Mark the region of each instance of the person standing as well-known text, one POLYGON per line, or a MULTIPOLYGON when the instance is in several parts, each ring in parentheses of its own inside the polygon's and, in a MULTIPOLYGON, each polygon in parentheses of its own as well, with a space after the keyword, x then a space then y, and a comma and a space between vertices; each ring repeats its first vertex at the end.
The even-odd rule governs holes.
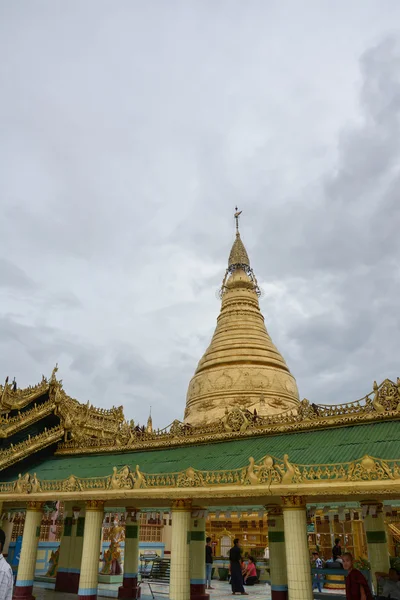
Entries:
MULTIPOLYGON (((318 569, 322 569, 323 568, 323 564, 322 560, 319 556, 318 552, 314 551, 312 554, 314 566, 314 568, 318 569)), ((322 575, 316 574, 315 573, 313 580, 313 587, 312 585, 313 590, 317 587, 318 590, 321 594, 321 579, 322 575)))
POLYGON ((249 595, 245 591, 243 586, 243 582, 241 550, 239 546, 239 539, 235 538, 233 543, 234 543, 233 547, 230 549, 229 556, 230 564, 231 580, 232 594, 240 593, 243 595, 249 595))
POLYGON ((211 537, 207 537, 206 540, 205 554, 206 570, 206 585, 207 589, 215 589, 211 587, 211 583, 213 563, 212 542, 211 537))
POLYGON ((3 555, 3 549, 5 545, 5 538, 6 540, 5 532, 0 528, 0 600, 12 600, 13 584, 13 577, 12 568, 6 560, 3 555))
POLYGON ((354 559, 351 553, 347 552, 343 554, 343 566, 348 572, 345 582, 346 588, 346 600, 373 600, 373 597, 367 581, 363 574, 353 566, 354 559))

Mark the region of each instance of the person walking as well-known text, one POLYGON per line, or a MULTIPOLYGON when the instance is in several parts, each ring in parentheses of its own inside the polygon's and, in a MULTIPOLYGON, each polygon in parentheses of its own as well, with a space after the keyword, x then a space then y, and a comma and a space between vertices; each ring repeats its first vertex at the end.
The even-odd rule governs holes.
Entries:
POLYGON ((242 595, 249 595, 245 591, 243 585, 243 577, 241 564, 242 562, 241 553, 241 549, 239 546, 239 539, 237 538, 233 541, 234 544, 229 553, 230 566, 231 580, 232 594, 240 593, 242 595))
POLYGON ((6 560, 3 555, 3 548, 4 550, 6 536, 4 531, 0 528, 0 600, 12 600, 13 584, 13 577, 12 568, 6 560))
POLYGON ((351 553, 346 552, 342 555, 344 568, 348 571, 345 582, 346 588, 346 600, 373 600, 373 597, 367 581, 363 574, 353 566, 354 560, 351 553))
MULTIPOLYGON (((312 554, 314 566, 314 568, 318 569, 322 569, 323 568, 323 564, 322 560, 319 556, 319 554, 316 550, 312 554)), ((317 586, 317 588, 320 593, 322 592, 321 587, 321 581, 322 575, 316 574, 315 573, 313 580, 313 584, 312 589, 314 590, 317 586)))
POLYGON ((212 542, 212 538, 207 536, 206 541, 205 553, 206 571, 206 585, 207 589, 215 589, 211 587, 211 583, 213 563, 212 542))

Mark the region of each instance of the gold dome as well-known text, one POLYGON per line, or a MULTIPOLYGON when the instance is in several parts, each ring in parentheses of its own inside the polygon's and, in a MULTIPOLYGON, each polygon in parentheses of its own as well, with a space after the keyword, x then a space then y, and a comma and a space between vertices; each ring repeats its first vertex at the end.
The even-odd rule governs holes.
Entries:
POLYGON ((229 258, 229 265, 221 288, 222 304, 215 331, 209 346, 199 363, 188 389, 185 414, 185 422, 194 426, 211 423, 223 417, 226 411, 238 407, 256 411, 261 416, 271 415, 298 408, 299 398, 296 382, 283 358, 273 343, 266 329, 258 302, 259 289, 250 265, 247 253, 237 229, 236 237, 229 258))

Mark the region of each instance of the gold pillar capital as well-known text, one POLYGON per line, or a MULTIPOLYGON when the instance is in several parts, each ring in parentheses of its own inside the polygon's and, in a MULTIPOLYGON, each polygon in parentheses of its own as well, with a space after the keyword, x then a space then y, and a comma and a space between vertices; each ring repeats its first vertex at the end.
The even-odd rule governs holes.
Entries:
POLYGON ((190 499, 179 499, 177 500, 173 500, 172 505, 172 510, 175 511, 191 511, 192 509, 192 500, 190 499))
POLYGON ((105 501, 103 500, 87 500, 86 503, 86 511, 103 511, 104 509, 105 501))
POLYGON ((32 512, 42 512, 43 510, 43 503, 41 502, 34 501, 31 501, 27 502, 27 510, 31 511, 32 512))
POLYGON ((270 516, 268 515, 275 516, 280 516, 283 514, 282 510, 282 506, 277 504, 268 504, 264 506, 264 507, 267 513, 268 518, 270 516))
POLYGON ((304 496, 288 495, 290 496, 282 496, 281 501, 282 499, 282 506, 283 510, 292 510, 296 509, 297 510, 306 508, 306 504, 307 498, 304 496))

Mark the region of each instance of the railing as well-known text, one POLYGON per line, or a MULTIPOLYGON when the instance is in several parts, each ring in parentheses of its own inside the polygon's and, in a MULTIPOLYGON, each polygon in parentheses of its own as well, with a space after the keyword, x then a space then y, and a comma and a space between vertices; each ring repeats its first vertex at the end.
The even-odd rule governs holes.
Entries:
MULTIPOLYGON (((325 568, 321 569, 312 567, 311 569, 311 573, 313 581, 315 575, 322 575, 327 576, 331 575, 343 577, 343 584, 345 583, 345 579, 348 573, 347 569, 333 569, 325 568)), ((366 579, 371 590, 373 592, 372 582, 371 571, 367 570, 360 570, 366 579)), ((329 599, 333 597, 330 592, 329 599)), ((320 583, 323 584, 323 580, 320 580, 320 583)))

